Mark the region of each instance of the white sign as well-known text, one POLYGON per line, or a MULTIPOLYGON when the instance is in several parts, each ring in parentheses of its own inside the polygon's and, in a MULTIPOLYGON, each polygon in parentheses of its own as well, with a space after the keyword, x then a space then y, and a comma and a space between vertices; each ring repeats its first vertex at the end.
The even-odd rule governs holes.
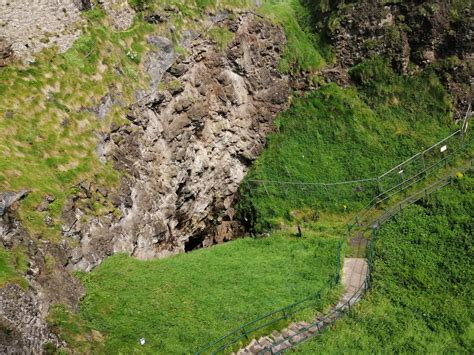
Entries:
POLYGON ((447 150, 447 146, 445 145, 440 148, 440 152, 445 152, 447 150))
POLYGON ((145 338, 141 338, 140 341, 140 345, 143 345, 141 346, 145 345, 145 338))

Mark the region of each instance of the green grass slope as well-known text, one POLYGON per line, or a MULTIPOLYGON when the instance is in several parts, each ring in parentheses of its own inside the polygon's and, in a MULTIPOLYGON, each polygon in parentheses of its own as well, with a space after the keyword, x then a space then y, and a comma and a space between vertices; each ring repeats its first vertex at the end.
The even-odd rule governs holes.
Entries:
POLYGON ((93 272, 79 275, 88 291, 81 304, 75 321, 69 321, 62 310, 51 316, 51 322, 77 350, 83 350, 88 341, 76 341, 84 329, 92 329, 101 333, 105 340, 103 353, 129 353, 138 352, 168 354, 179 354, 198 350, 209 342, 262 314, 290 304, 320 290, 337 269, 336 260, 338 245, 338 239, 307 236, 302 239, 279 235, 263 239, 242 239, 208 249, 203 249, 161 260, 141 261, 122 255, 112 256, 93 272), (142 347, 138 342, 143 336, 147 343, 142 347))
POLYGON ((311 31, 310 18, 310 14, 307 8, 303 6, 299 0, 285 0, 281 1, 267 0, 263 4, 258 11, 268 18, 272 20, 283 27, 287 40, 287 44, 281 58, 279 65, 279 70, 283 73, 288 73, 297 74, 301 72, 313 72, 323 67, 327 62, 332 60, 332 55, 329 46, 321 39, 319 35, 311 31))
POLYGON ((125 112, 120 104, 114 104, 107 116, 101 120, 88 108, 98 105, 102 97, 110 90, 125 104, 134 101, 134 91, 146 86, 146 79, 142 72, 140 64, 141 55, 148 48, 145 36, 153 30, 151 26, 138 19, 128 31, 114 32, 104 14, 97 9, 85 13, 87 24, 83 34, 68 51, 59 55, 54 48, 40 53, 36 62, 28 66, 18 64, 0 69, 0 149, 4 152, 0 156, 0 191, 27 189, 32 190, 21 206, 19 212, 22 221, 32 234, 54 241, 59 239, 60 227, 60 216, 63 204, 73 186, 84 179, 90 179, 106 186, 111 186, 118 180, 118 174, 108 165, 101 164, 96 154, 97 134, 109 131, 111 123, 124 123, 125 112), (57 198, 46 213, 35 210, 45 194, 52 194, 57 198), (48 227, 43 221, 47 214, 52 217, 54 224, 48 227))
POLYGON ((474 201, 474 171, 470 170, 469 177, 431 196, 429 200, 405 210, 381 229, 375 246, 376 256, 372 287, 369 293, 350 316, 338 322, 320 337, 298 347, 295 351, 305 354, 325 353, 329 354, 352 353, 422 353, 426 354, 443 353, 472 354, 474 350, 474 273, 473 269, 474 201))
MULTIPOLYGON (((294 99, 290 108, 279 115, 276 121, 277 131, 269 137, 267 146, 248 175, 246 180, 265 180, 319 182, 333 182, 376 177, 393 166, 450 134, 455 128, 451 122, 451 101, 437 77, 429 72, 406 78, 396 75, 382 59, 377 58, 360 65, 351 71, 352 78, 360 83, 359 88, 342 88, 334 84, 326 84, 319 90, 294 99)), ((278 219, 287 218, 292 210, 307 207, 316 211, 320 210, 345 211, 356 210, 376 194, 376 184, 362 184, 358 191, 356 185, 339 186, 325 188, 321 186, 303 190, 290 186, 280 186, 272 184, 257 185, 244 182, 240 209, 244 218, 256 220, 257 230, 267 228, 278 219)))

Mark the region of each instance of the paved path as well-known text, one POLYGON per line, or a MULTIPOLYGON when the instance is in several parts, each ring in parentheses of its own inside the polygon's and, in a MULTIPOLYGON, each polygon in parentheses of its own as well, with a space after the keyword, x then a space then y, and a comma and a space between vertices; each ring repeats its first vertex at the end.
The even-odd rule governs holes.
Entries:
POLYGON ((238 351, 236 355, 259 354, 274 354, 279 353, 311 337, 317 336, 326 326, 332 323, 361 298, 366 287, 365 283, 368 272, 368 267, 366 259, 360 258, 345 258, 344 261, 342 280, 345 290, 338 303, 332 307, 325 315, 317 315, 310 323, 304 322, 296 322, 291 324, 286 328, 279 332, 274 330, 271 335, 262 337, 257 340, 253 339, 250 344, 238 351))
POLYGON ((348 300, 355 295, 360 288, 364 282, 367 276, 368 271, 368 267, 366 259, 360 258, 345 258, 344 261, 343 273, 342 278, 342 282, 345 288, 345 292, 342 298, 343 300, 346 296, 348 300))

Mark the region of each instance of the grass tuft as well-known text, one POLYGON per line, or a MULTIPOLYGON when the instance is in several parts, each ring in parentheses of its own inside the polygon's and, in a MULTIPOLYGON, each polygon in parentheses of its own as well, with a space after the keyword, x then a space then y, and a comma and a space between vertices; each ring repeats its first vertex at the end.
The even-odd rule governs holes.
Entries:
POLYGON ((28 283, 23 274, 27 269, 27 262, 25 250, 23 248, 17 247, 9 251, 6 250, 2 247, 0 247, 0 288, 4 286, 8 283, 15 283, 19 285, 24 289, 28 288, 28 283))
POLYGON ((302 5, 298 0, 285 0, 283 1, 266 1, 259 10, 264 15, 283 27, 287 38, 287 44, 279 64, 279 70, 283 73, 291 73, 296 74, 302 72, 311 72, 321 68, 325 65, 327 60, 331 60, 330 51, 318 35, 310 31, 309 20, 310 15, 308 9, 302 5), (322 57, 324 53, 326 58, 322 57))

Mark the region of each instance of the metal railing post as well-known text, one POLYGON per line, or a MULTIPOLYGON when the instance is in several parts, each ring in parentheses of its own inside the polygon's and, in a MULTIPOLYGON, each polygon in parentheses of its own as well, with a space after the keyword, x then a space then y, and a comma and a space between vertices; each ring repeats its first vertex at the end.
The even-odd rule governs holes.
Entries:
POLYGON ((423 168, 423 173, 426 174, 426 168, 425 155, 424 157, 425 152, 423 151, 421 155, 423 168))

